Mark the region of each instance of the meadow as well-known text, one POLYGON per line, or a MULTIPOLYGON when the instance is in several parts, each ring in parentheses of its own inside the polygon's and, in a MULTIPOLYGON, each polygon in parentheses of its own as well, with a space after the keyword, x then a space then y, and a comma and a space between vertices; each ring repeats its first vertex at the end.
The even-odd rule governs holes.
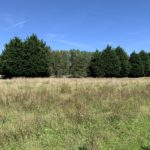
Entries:
POLYGON ((0 150, 150 150, 150 78, 145 78, 131 79, 127 78, 119 79, 115 78, 109 79, 102 78, 100 79, 85 78, 81 79, 61 78, 33 78, 35 79, 17 78, 19 79, 5 80, 0 80, 0 150))

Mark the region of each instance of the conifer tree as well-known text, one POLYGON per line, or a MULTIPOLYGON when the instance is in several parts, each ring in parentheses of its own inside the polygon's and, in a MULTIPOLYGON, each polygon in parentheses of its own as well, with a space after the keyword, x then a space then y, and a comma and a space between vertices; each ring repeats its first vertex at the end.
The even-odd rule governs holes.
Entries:
POLYGON ((0 57, 0 75, 2 75, 2 65, 1 54, 0 57))
POLYGON ((143 64, 141 60, 140 55, 138 54, 134 51, 135 52, 131 53, 129 60, 131 68, 130 66, 130 72, 129 77, 143 77, 144 75, 144 69, 143 64))
POLYGON ((106 48, 106 49, 103 50, 102 55, 102 66, 104 69, 105 78, 106 77, 119 77, 121 68, 120 66, 120 62, 118 57, 116 53, 112 48, 112 47, 108 45, 106 48))
POLYGON ((128 77, 128 76, 130 69, 129 58, 127 54, 124 50, 123 48, 119 47, 118 46, 115 50, 120 62, 120 66, 121 68, 119 76, 122 77, 128 77))
POLYGON ((93 54, 90 62, 88 71, 88 75, 92 77, 103 77, 104 75, 104 71, 102 66, 101 53, 101 51, 100 53, 97 49, 93 54))
POLYGON ((5 45, 5 47, 2 53, 1 60, 1 69, 2 74, 6 76, 7 77, 11 77, 16 76, 16 77, 24 75, 23 74, 23 69, 24 69, 22 65, 23 65, 25 60, 24 59, 24 47, 23 43, 21 39, 17 37, 13 38, 15 39, 11 39, 9 43, 5 45))
POLYGON ((20 76, 27 77, 44 77, 49 76, 49 58, 50 48, 46 46, 46 43, 41 40, 39 40, 37 36, 33 34, 24 41, 26 42, 22 42, 22 40, 17 37, 16 37, 9 42, 9 43, 5 45, 4 51, 2 53, 2 58, 1 56, 2 64, 2 74, 6 76, 7 77, 22 77, 20 76))
POLYGON ((140 57, 144 68, 144 76, 146 76, 146 77, 150 76, 150 57, 148 53, 146 53, 143 49, 139 54, 140 57))
POLYGON ((49 57, 50 49, 43 40, 39 40, 37 36, 34 34, 33 34, 25 40, 24 45, 24 49, 26 60, 24 66, 25 70, 26 69, 24 73, 26 77, 44 77, 49 76, 49 57))

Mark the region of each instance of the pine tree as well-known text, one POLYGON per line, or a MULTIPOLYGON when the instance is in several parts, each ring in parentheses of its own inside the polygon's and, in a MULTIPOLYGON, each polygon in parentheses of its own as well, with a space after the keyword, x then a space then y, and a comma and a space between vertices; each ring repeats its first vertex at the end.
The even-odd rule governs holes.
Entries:
POLYGON ((2 73, 2 63, 1 54, 0 57, 0 76, 2 73))
POLYGON ((42 77, 49 76, 49 54, 50 50, 43 41, 38 39, 36 35, 33 34, 33 35, 27 38, 25 42, 21 42, 23 41, 17 37, 16 37, 9 42, 9 43, 5 45, 5 48, 2 54, 2 58, 1 56, 2 62, 2 74, 6 76, 7 77, 21 77, 19 76, 28 77, 42 77))
POLYGON ((150 77, 150 58, 148 53, 146 53, 143 49, 139 54, 140 57, 144 68, 144 76, 148 77, 149 75, 150 77))
POLYGON ((1 54, 0 57, 0 75, 2 75, 2 65, 1 54))
POLYGON ((120 75, 118 76, 123 77, 128 77, 128 76, 130 69, 129 58, 127 54, 121 47, 117 47, 115 50, 120 62, 121 70, 120 71, 120 75))
POLYGON ((129 77, 143 77, 144 75, 144 69, 143 64, 139 55, 140 54, 138 54, 134 51, 130 56, 129 60, 131 68, 130 66, 130 72, 129 77))
POLYGON ((101 51, 100 53, 97 49, 96 52, 93 53, 89 66, 88 73, 89 76, 94 77, 103 77, 104 75, 104 71, 102 66, 101 53, 101 51))
POLYGON ((116 53, 112 48, 112 47, 108 45, 106 48, 106 49, 103 50, 102 55, 102 65, 104 69, 105 78, 106 77, 119 77, 121 68, 120 66, 120 62, 118 57, 116 53))
POLYGON ((2 74, 6 76, 7 77, 11 77, 16 76, 14 77, 22 76, 23 74, 23 69, 24 69, 22 65, 24 64, 24 58, 23 60, 24 55, 23 48, 24 50, 24 46, 23 43, 21 39, 17 37, 13 38, 15 39, 10 40, 10 42, 9 43, 5 45, 4 51, 2 52, 1 61, 2 65, 1 66, 2 70, 2 74))
POLYGON ((50 49, 43 40, 39 40, 37 36, 34 34, 33 34, 25 40, 24 45, 25 45, 24 48, 25 56, 26 60, 24 66, 25 70, 24 75, 28 77, 44 77, 49 76, 49 61, 50 63, 49 57, 50 49))

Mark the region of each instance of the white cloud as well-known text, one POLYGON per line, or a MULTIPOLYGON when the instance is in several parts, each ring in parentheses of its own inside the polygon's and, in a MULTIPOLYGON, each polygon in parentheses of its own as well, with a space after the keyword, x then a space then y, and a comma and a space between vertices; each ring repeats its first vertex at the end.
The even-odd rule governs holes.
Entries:
POLYGON ((47 39, 57 39, 60 38, 58 39, 62 38, 60 39, 65 38, 65 35, 61 34, 49 33, 45 35, 47 39))
POLYGON ((56 42, 67 45, 73 46, 77 48, 79 48, 88 49, 86 48, 90 49, 90 46, 86 45, 87 44, 82 44, 77 42, 73 42, 68 40, 66 40, 66 35, 62 34, 48 33, 49 34, 45 34, 47 41, 51 41, 49 40, 56 42))
POLYGON ((87 45, 74 42, 66 40, 57 40, 58 42, 69 45, 81 48, 89 48, 89 46, 87 45))
POLYGON ((5 31, 6 31, 16 28, 20 28, 24 27, 24 23, 25 24, 29 21, 27 20, 24 20, 20 21, 10 25, 10 26, 2 29, 5 31))
POLYGON ((46 35, 48 38, 52 38, 52 39, 57 37, 58 35, 57 34, 49 33, 46 35))
POLYGON ((21 26, 28 22, 28 20, 23 20, 19 22, 17 22, 17 23, 12 26, 15 27, 21 26))
POLYGON ((25 19, 22 15, 21 17, 19 16, 15 16, 10 14, 4 13, 0 13, 0 21, 1 19, 0 23, 0 27, 2 31, 10 31, 8 30, 23 28, 24 26, 29 20, 25 19))

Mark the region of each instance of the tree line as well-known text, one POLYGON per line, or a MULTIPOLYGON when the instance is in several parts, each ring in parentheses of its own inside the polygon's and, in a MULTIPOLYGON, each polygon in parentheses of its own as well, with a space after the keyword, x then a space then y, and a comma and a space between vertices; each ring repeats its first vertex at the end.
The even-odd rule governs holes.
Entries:
POLYGON ((66 50, 52 50, 44 41, 39 39, 36 34, 32 34, 32 35, 23 40, 18 37, 15 37, 6 44, 5 45, 1 55, 0 56, 0 74, 4 76, 9 78, 14 77, 46 77, 53 76, 60 77, 64 76, 69 77, 146 77, 150 76, 150 53, 148 53, 143 50, 138 53, 132 52, 130 56, 126 53, 124 49, 119 46, 117 48, 113 48, 108 45, 105 49, 101 51, 97 50, 93 52, 82 51, 73 49, 68 51, 66 50))

